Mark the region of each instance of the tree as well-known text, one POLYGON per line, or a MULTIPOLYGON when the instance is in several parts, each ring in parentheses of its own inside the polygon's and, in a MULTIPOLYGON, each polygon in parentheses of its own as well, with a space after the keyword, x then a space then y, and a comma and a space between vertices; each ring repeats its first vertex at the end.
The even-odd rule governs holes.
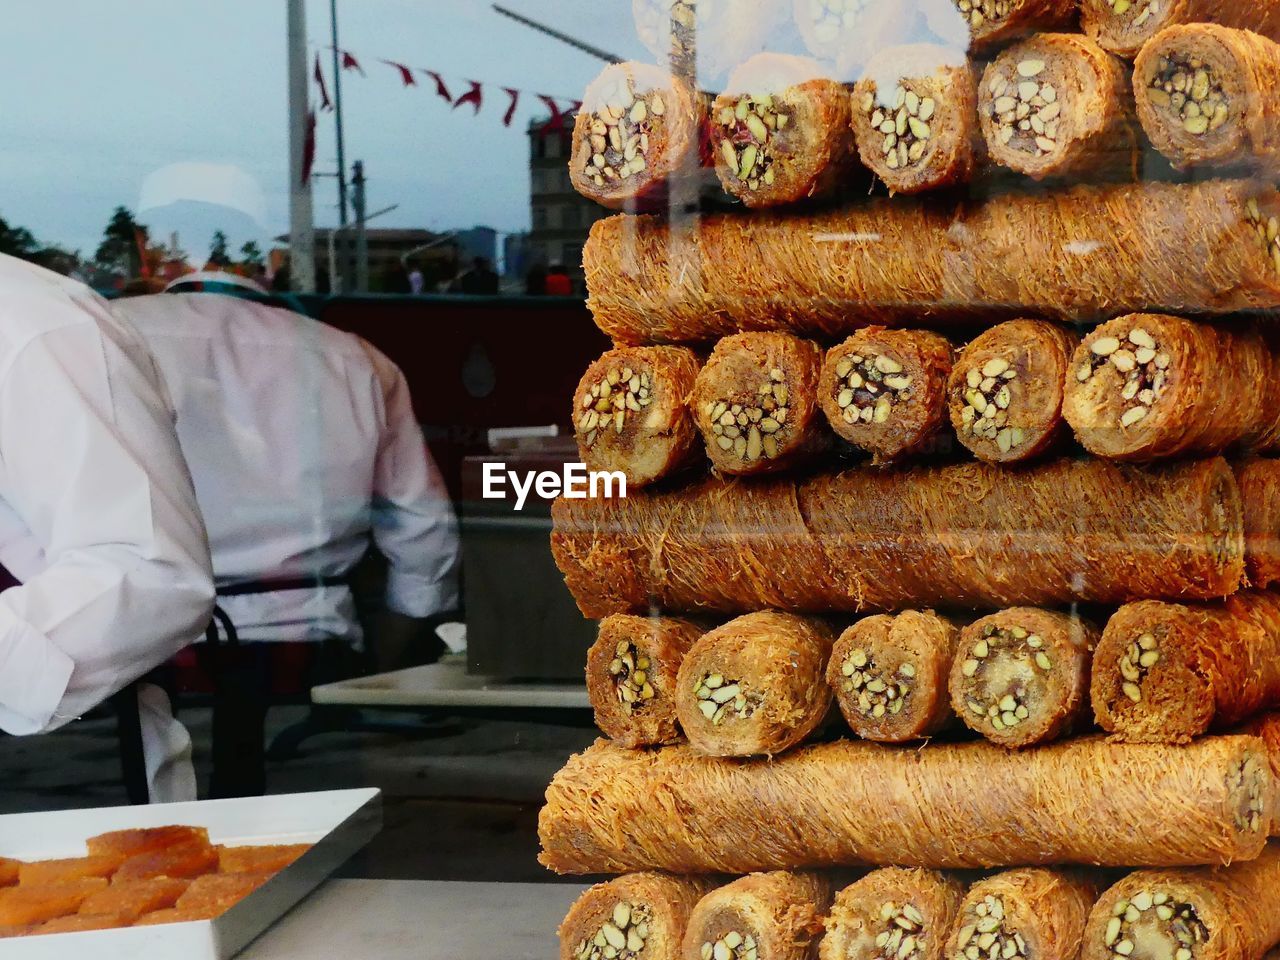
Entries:
POLYGON ((4 219, 0 217, 0 253, 24 259, 30 258, 39 249, 39 245, 32 233, 27 228, 10 226, 4 219))
POLYGON ((95 253, 94 262, 104 270, 128 277, 138 277, 142 271, 142 250, 146 247, 148 235, 147 228, 137 222, 133 214, 125 206, 117 206, 104 230, 103 239, 95 253))
POLYGON ((242 264, 247 267, 259 267, 265 264, 264 256, 258 244, 253 240, 249 240, 244 243, 240 249, 241 259, 242 264))
POLYGON ((69 276, 78 272, 81 268, 81 262, 78 252, 69 251, 57 246, 42 246, 26 258, 40 266, 57 273, 69 276))
POLYGON ((54 245, 47 245, 39 242, 29 229, 13 226, 0 217, 0 253, 26 260, 59 273, 66 275, 80 269, 79 255, 54 245))
POLYGON ((222 230, 218 230, 213 234, 208 261, 210 265, 220 268, 228 267, 232 262, 229 253, 227 235, 222 230))

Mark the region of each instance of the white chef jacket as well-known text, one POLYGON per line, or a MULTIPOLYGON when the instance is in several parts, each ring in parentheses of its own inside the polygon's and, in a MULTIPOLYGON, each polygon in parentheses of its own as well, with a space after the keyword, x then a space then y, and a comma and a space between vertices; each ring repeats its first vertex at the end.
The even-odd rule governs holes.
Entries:
MULTIPOLYGON (((371 539, 389 563, 386 605, 395 612, 419 618, 457 606, 457 528, 446 487, 426 448, 403 375, 388 358, 360 338, 298 314, 240 298, 207 293, 154 295, 116 301, 111 306, 142 334, 161 368, 178 412, 178 436, 191 469, 209 533, 216 583, 219 589, 248 582, 343 577, 361 559, 371 539)), ((219 598, 244 642, 342 638, 358 645, 361 638, 349 589, 343 584, 219 598)))
POLYGON ((190 479, 174 434, 173 415, 157 367, 134 332, 111 314, 103 300, 84 286, 24 262, 0 254, 0 559, 23 584, 0 593, 0 729, 16 736, 46 732, 69 722, 172 656, 202 634, 210 616, 213 593, 208 547, 190 479))

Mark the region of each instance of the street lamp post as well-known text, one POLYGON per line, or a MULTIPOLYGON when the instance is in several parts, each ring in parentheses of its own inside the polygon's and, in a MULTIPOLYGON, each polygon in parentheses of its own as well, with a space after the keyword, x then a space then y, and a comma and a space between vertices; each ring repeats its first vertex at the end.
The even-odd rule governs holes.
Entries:
POLYGON ((309 131, 309 85, 305 7, 305 0, 288 0, 287 17, 288 61, 289 133, 290 255, 290 274, 292 287, 296 292, 311 293, 315 291, 315 243, 311 186, 305 175, 306 156, 309 131))

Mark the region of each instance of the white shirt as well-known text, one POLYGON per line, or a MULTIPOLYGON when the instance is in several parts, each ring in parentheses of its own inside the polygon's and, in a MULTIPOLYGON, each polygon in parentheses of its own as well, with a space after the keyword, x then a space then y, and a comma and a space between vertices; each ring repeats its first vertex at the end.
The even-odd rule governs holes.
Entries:
POLYGON ((103 300, 83 285, 0 254, 0 559, 24 584, 0 593, 0 730, 17 735, 47 732, 75 718, 191 643, 208 623, 213 595, 208 548, 192 485, 174 434, 173 414, 154 363, 132 330, 112 316, 103 300))
MULTIPOLYGON (((116 301, 111 307, 139 330, 161 367, 177 408, 179 439, 191 469, 209 533, 218 588, 254 581, 343 576, 363 557, 371 539, 390 563, 386 605, 398 613, 419 618, 457 606, 458 533, 447 490, 427 451, 403 375, 389 359, 360 338, 292 312, 233 297, 200 293, 155 295, 116 301)), ((219 599, 245 642, 337 638, 360 641, 349 588, 343 585, 219 599)))

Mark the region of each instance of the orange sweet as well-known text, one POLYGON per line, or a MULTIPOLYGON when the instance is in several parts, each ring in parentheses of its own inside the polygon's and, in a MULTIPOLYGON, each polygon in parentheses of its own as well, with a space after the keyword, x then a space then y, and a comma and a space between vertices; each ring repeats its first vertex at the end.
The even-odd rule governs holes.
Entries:
POLYGON ((177 878, 190 878, 213 872, 218 868, 218 856, 216 850, 207 843, 196 843, 174 846, 138 855, 126 860, 114 875, 113 882, 118 883, 162 877, 177 878))
POLYGON ((86 842, 90 855, 105 855, 116 854, 126 858, 177 846, 191 844, 209 844, 208 831, 198 827, 172 825, 154 828, 122 830, 102 834, 91 838, 86 842))
POLYGON ((30 932, 34 935, 117 929, 131 925, 135 917, 125 914, 76 914, 51 920, 30 932))
POLYGON ((173 907, 189 886, 189 880, 162 877, 144 880, 118 882, 90 896, 80 907, 81 915, 99 915, 122 914, 134 918, 162 909, 173 907))
POLYGON ((178 908, 214 909, 219 914, 230 908, 263 884, 271 877, 266 874, 239 873, 208 875, 196 879, 178 901, 178 908))
POLYGON ((123 858, 118 855, 100 855, 87 857, 46 860, 24 863, 19 866, 19 883, 23 886, 40 886, 93 877, 108 878, 120 867, 123 858))
POLYGON ((290 865, 310 849, 311 844, 289 845, 235 846, 227 846, 217 847, 221 873, 275 873, 290 865))
POLYGON ((18 882, 19 870, 21 866, 21 861, 0 857, 0 888, 13 885, 18 882))
POLYGON ((10 887, 0 890, 0 926, 21 926, 39 923, 74 913, 91 894, 106 887, 107 881, 102 878, 84 878, 75 880, 41 886, 22 886, 10 887))

